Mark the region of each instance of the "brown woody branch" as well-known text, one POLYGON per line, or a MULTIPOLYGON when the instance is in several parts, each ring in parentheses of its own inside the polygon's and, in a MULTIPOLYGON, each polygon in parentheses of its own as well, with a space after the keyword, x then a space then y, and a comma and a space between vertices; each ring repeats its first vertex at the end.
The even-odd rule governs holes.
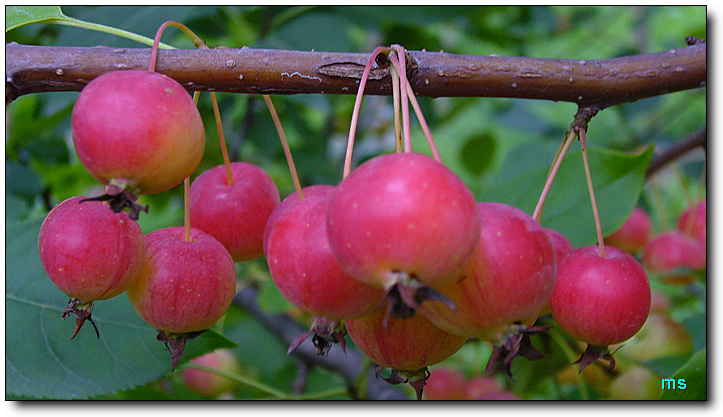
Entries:
MULTIPOLYGON (((706 85, 706 43, 702 43, 657 53, 602 60, 576 60, 515 57, 459 55, 441 52, 408 51, 408 76, 416 95, 434 97, 505 97, 574 102, 583 107, 605 108, 612 105, 683 90, 699 88, 706 85)), ((172 77, 190 90, 215 91, 256 94, 355 94, 368 54, 254 49, 220 49, 205 50, 160 50, 156 70, 172 77)), ((92 79, 108 71, 124 69, 146 69, 150 58, 150 49, 124 49, 105 47, 59 47, 31 46, 12 43, 6 46, 6 104, 25 94, 58 91, 79 91, 92 79)), ((376 66, 372 71, 365 93, 375 95, 391 95, 391 80, 388 67, 376 66)))

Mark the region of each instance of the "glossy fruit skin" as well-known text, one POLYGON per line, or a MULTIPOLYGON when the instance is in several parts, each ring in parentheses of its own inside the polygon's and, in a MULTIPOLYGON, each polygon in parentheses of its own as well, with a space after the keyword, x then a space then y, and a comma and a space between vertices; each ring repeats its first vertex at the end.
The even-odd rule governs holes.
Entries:
POLYGON ((361 317, 371 313, 382 304, 384 293, 381 289, 367 285, 353 278, 344 272, 330 249, 326 229, 326 217, 328 205, 336 187, 324 186, 312 190, 302 189, 305 198, 299 200, 295 193, 289 196, 280 207, 281 213, 277 213, 264 234, 266 257, 271 275, 278 289, 289 302, 315 316, 338 321, 361 317))
MULTIPOLYGON (((268 230, 272 228, 278 218, 281 217, 286 210, 291 207, 299 201, 299 197, 297 193, 293 192, 282 200, 274 209, 270 215, 265 226, 263 244, 265 254, 266 252, 267 242, 269 234, 268 230)), ((322 196, 329 195, 329 196, 337 191, 337 187, 330 185, 311 185, 313 186, 304 187, 302 190, 303 197, 322 196)))
POLYGON ((548 302, 555 285, 557 268, 554 249, 544 229, 526 213, 514 207, 499 203, 486 202, 477 204, 482 224, 479 243, 463 280, 438 287, 439 292, 450 298, 456 306, 454 311, 438 301, 431 301, 422 305, 419 311, 440 328, 458 335, 496 341, 508 334, 512 323, 527 324, 535 319, 548 302))
POLYGON ((679 217, 677 223, 678 230, 685 234, 687 234, 694 237, 703 248, 705 252, 707 248, 707 205, 706 200, 702 200, 685 210, 679 217))
POLYGON ((211 235, 224 245, 231 255, 235 262, 253 260, 263 255, 263 234, 268 218, 280 200, 278 189, 269 175, 256 165, 244 162, 232 162, 231 169, 234 183, 228 186, 226 165, 219 165, 204 172, 195 179, 190 186, 191 220, 191 227, 199 229, 211 235))
POLYGON ((105 204, 95 201, 80 202, 85 198, 79 196, 70 198, 56 205, 47 215, 40 229, 38 245, 41 262, 51 281, 62 291, 71 297, 87 302, 111 298, 125 291, 138 277, 144 262, 146 248, 143 234, 139 225, 124 212, 114 213, 105 204))
POLYGON ((480 223, 473 195, 462 181, 448 168, 426 155, 411 153, 399 153, 375 157, 358 167, 338 185, 338 191, 331 199, 327 219, 327 231, 332 250, 346 272, 368 284, 388 289, 395 284, 399 271, 415 278, 423 284, 431 286, 455 280, 469 261, 479 238, 480 223))
POLYGON ((680 267, 684 267, 697 270, 706 268, 706 255, 705 251, 693 237, 686 235, 678 231, 673 230, 656 235, 645 247, 642 260, 644 265, 653 273, 659 273, 670 272, 680 267))
POLYGON ((652 234, 652 222, 647 212, 640 207, 636 207, 631 215, 619 229, 604 239, 605 244, 616 247, 634 255, 641 251, 651 238, 652 234))
POLYGON ((177 81, 159 73, 142 70, 110 71, 92 80, 81 92, 73 109, 71 121, 74 146, 80 160, 93 177, 105 184, 115 185, 134 194, 153 194, 165 191, 179 184, 197 168, 204 153, 205 141, 205 131, 199 112, 188 92, 177 81))
POLYGON ((386 328, 384 324, 386 309, 382 307, 371 314, 361 318, 347 321, 346 326, 349 335, 359 349, 376 364, 385 367, 405 371, 416 371, 443 361, 458 351, 466 343, 467 338, 451 334, 435 326, 428 320, 419 314, 406 319, 397 319, 389 316, 386 328))
POLYGON ((236 274, 235 265, 230 255, 222 245, 209 235, 197 229, 190 229, 190 242, 184 241, 184 227, 171 227, 157 230, 146 235, 147 258, 139 279, 127 290, 128 298, 136 311, 147 323, 156 329, 179 334, 201 331, 208 328, 224 315, 231 303, 236 291, 236 274))
POLYGON ((596 246, 584 246, 572 252, 561 263, 554 291, 550 301, 553 318, 565 332, 574 338, 594 346, 602 347, 625 341, 637 333, 647 319, 651 302, 650 286, 646 273, 638 261, 628 253, 614 247, 605 246, 605 258, 600 256, 600 248, 596 246))
MULTIPOLYGON (((190 390, 210 399, 214 399, 234 389, 238 386, 238 382, 223 376, 198 369, 192 368, 185 368, 182 372, 182 378, 184 383, 190 390)), ((218 349, 204 355, 191 359, 190 362, 227 372, 233 374, 239 374, 241 371, 241 367, 236 357, 231 350, 223 349, 218 349)))

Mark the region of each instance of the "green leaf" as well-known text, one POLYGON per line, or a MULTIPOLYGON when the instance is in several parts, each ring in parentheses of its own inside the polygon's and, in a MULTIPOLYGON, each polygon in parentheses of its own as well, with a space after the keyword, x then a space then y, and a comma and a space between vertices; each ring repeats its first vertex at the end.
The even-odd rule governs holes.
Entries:
POLYGON ((707 358, 706 349, 702 349, 691 358, 686 365, 673 375, 674 385, 670 385, 671 388, 664 390, 660 400, 707 400, 707 358))
POLYGON ((9 31, 18 27, 36 23, 47 23, 56 20, 68 19, 62 12, 60 6, 6 6, 6 33, 9 31))
MULTIPOLYGON (((641 152, 628 153, 594 148, 588 148, 592 179, 604 236, 618 229, 631 214, 640 197, 645 177, 653 151, 652 145, 641 152)), ((595 225, 580 151, 569 151, 562 164, 552 185, 543 210, 542 225, 562 233, 577 247, 596 243, 595 225)), ((482 201, 496 201, 515 206, 531 214, 534 210, 540 195, 556 149, 548 145, 525 143, 510 152, 503 169, 494 176, 482 194, 482 201)))
MULTIPOLYGON (((70 340, 75 324, 75 319, 63 320, 61 314, 69 298, 55 287, 42 269, 37 249, 37 239, 42 219, 36 218, 25 221, 10 221, 6 229, 7 242, 6 291, 6 396, 21 398, 54 399, 83 399, 131 388, 153 381, 170 371, 170 356, 163 344, 156 340, 157 331, 148 325, 136 314, 125 295, 97 302, 92 314, 100 333, 99 340, 88 322, 74 340, 70 340)), ((236 346, 233 342, 211 331, 206 331, 199 337, 188 342, 182 362, 217 348, 236 346)))

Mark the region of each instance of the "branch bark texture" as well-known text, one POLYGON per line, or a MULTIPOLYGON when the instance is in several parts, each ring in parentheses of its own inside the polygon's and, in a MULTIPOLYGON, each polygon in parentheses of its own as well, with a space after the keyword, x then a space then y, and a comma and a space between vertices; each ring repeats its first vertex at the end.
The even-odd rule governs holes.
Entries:
MULTIPOLYGON (((673 92, 704 87, 707 79, 706 43, 661 52, 603 60, 577 60, 516 57, 459 55, 441 52, 407 51, 407 74, 416 95, 432 97, 505 97, 574 102, 583 107, 605 108, 609 106, 673 92)), ((369 54, 257 49, 246 48, 236 49, 159 50, 156 70, 175 79, 191 91, 216 91, 253 94, 355 94, 369 54)), ((25 94, 58 91, 79 91, 92 79, 108 71, 127 69, 147 69, 150 57, 150 48, 124 49, 105 47, 53 47, 12 44, 6 45, 6 104, 25 94)), ((390 68, 378 65, 372 70, 365 93, 373 95, 392 95, 390 68)))

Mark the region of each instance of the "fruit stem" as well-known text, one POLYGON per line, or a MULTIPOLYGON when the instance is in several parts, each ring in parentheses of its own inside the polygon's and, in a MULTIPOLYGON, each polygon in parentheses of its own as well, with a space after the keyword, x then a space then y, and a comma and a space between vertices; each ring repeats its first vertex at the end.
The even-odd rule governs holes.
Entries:
POLYGON ((166 28, 170 26, 176 27, 186 34, 193 43, 196 48, 200 48, 205 46, 205 42, 201 39, 186 26, 176 21, 165 21, 159 28, 156 33, 151 53, 150 61, 148 69, 150 71, 155 71, 158 51, 161 37, 166 28))
POLYGON ((600 255, 601 257, 605 258, 605 250, 604 239, 597 205, 594 193, 586 145, 586 128, 580 128, 579 134, 582 152, 582 157, 585 170, 586 178, 592 206, 598 240, 600 255))
POLYGON ((227 173, 227 185, 230 186, 234 184, 231 167, 230 160, 224 135, 222 123, 221 116, 215 92, 210 92, 214 114, 216 124, 219 138, 220 147, 224 163, 227 173))
POLYGON ((550 170, 548 173, 547 178, 533 215, 533 219, 539 223, 541 223, 542 210, 552 184, 556 175, 567 152, 577 136, 577 133, 574 128, 570 128, 568 131, 555 156, 550 170))
POLYGON ((280 139, 290 171, 295 189, 299 200, 303 200, 304 196, 298 175, 290 149, 288 142, 279 118, 274 106, 269 95, 263 95, 263 97, 269 110, 280 139))
POLYGON ((368 79, 372 64, 373 64, 377 56, 382 53, 387 54, 390 52, 390 48, 381 46, 374 49, 366 65, 360 81, 351 120, 344 166, 343 171, 343 178, 346 178, 350 174, 351 170, 352 156, 356 130, 358 123, 359 114, 361 106, 362 98, 366 83, 368 79))
MULTIPOLYGON (((423 113, 413 89, 406 75, 404 64, 394 56, 390 56, 389 59, 393 65, 392 67, 399 76, 402 89, 406 89, 408 102, 411 103, 418 120, 433 156, 436 161, 441 163, 442 159, 439 154, 439 151, 433 137, 423 113), (403 71, 399 72, 401 68, 403 71)), ((401 53, 404 57, 404 48, 398 45, 393 45, 396 47, 401 48, 397 55, 401 53)), ((407 128, 409 128, 409 116, 407 116, 407 128)), ((398 103, 395 103, 395 110, 398 106, 398 103)))
POLYGON ((393 97, 394 120, 395 140, 395 152, 398 153, 402 152, 402 132, 401 123, 400 84, 400 80, 395 67, 392 65, 392 75, 393 97))
POLYGON ((392 56, 389 58, 396 67, 396 72, 399 77, 401 97, 402 126, 404 145, 404 152, 412 152, 411 131, 409 112, 409 92, 406 87, 409 83, 406 77, 406 65, 404 48, 400 45, 394 44, 392 48, 396 55, 396 59, 392 56))

